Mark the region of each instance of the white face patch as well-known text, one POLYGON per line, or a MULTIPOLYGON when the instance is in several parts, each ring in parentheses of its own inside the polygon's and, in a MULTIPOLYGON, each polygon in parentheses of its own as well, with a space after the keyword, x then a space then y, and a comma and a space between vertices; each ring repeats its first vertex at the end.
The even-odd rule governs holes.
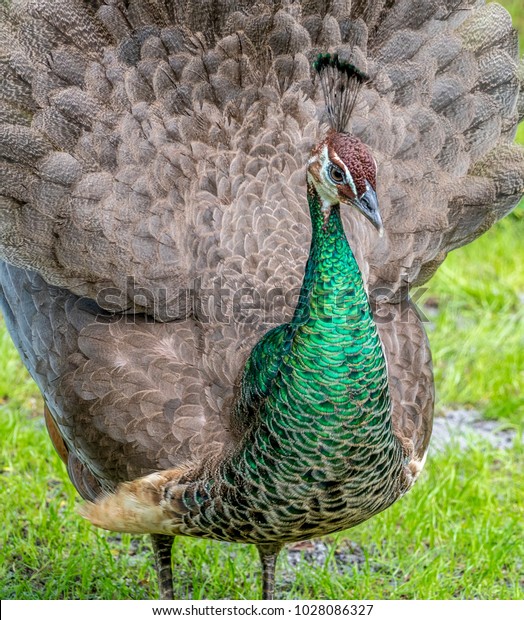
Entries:
POLYGON ((322 202, 321 210, 326 220, 329 216, 332 207, 340 202, 337 186, 329 177, 328 171, 330 166, 333 164, 337 165, 344 173, 345 177, 345 182, 352 190, 355 196, 357 196, 357 190, 352 176, 344 162, 337 157, 335 161, 331 161, 328 154, 328 146, 324 145, 320 154, 312 157, 308 163, 310 165, 318 160, 320 167, 320 178, 318 182, 308 171, 308 180, 313 183, 322 202))

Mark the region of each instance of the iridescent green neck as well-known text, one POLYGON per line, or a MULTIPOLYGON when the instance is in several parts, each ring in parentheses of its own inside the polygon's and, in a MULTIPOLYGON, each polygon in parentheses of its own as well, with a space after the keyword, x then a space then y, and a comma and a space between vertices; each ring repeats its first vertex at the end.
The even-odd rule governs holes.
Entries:
POLYGON ((374 424, 377 418, 389 426, 390 421, 388 384, 385 358, 360 271, 343 229, 339 205, 333 206, 326 221, 322 212, 320 198, 311 185, 308 194, 312 225, 312 241, 297 308, 290 324, 280 326, 266 335, 253 350, 245 369, 239 403, 254 403, 255 407, 239 407, 237 414, 254 421, 250 415, 256 412, 259 422, 271 424, 285 415, 285 428, 299 432, 327 424, 333 427, 348 424, 374 424), (373 407, 361 406, 372 401, 373 407), (305 417, 312 418, 304 424, 305 417))
POLYGON ((337 307, 343 302, 343 294, 349 284, 356 286, 363 291, 365 295, 361 274, 346 237, 342 224, 339 205, 333 206, 327 223, 322 212, 320 198, 313 185, 308 182, 308 200, 312 225, 312 237, 309 257, 306 265, 304 277, 298 302, 292 322, 295 327, 308 320, 311 300, 316 285, 321 287, 316 292, 325 298, 326 294, 338 298, 337 307), (328 277, 334 288, 328 290, 322 284, 328 277), (334 273, 335 262, 338 268, 343 267, 342 272, 334 273), (336 256, 336 262, 329 256, 336 256))

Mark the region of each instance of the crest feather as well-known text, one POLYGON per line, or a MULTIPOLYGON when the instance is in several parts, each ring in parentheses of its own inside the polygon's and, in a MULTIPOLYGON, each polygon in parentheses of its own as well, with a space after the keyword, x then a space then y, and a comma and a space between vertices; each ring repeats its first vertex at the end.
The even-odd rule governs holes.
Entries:
POLYGON ((338 132, 344 132, 348 123, 355 105, 357 97, 363 83, 368 81, 369 77, 350 63, 339 59, 338 54, 319 54, 313 65, 319 76, 331 127, 338 132))

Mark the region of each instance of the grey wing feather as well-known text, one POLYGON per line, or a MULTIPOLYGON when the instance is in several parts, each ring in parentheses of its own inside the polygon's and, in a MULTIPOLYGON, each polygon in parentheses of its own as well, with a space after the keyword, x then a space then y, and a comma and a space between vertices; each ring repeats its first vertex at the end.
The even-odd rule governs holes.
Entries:
POLYGON ((374 308, 375 318, 386 356, 390 391, 392 404, 392 417, 393 427, 404 448, 406 454, 419 463, 424 460, 427 451, 432 430, 434 400, 435 396, 431 354, 427 337, 415 306, 410 300, 404 300, 401 304, 375 303, 374 308))
POLYGON ((225 386, 223 381, 224 367, 215 373, 213 366, 217 361, 213 352, 199 346, 199 327, 192 321, 158 324, 136 317, 132 320, 103 313, 92 304, 62 289, 50 286, 39 275, 2 263, 0 270, 0 303, 9 329, 26 364, 40 388, 66 446, 107 489, 116 483, 149 473, 159 468, 167 469, 183 462, 195 461, 221 451, 229 438, 228 404, 232 397, 234 378, 228 377, 225 386))

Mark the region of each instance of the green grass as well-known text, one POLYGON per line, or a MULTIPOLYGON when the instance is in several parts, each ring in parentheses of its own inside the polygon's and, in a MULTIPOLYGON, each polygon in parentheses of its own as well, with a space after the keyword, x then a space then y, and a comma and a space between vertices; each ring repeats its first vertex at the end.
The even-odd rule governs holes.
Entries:
POLYGON ((524 249, 521 241, 524 237, 524 218, 510 217, 502 221, 473 244, 451 253, 435 277, 430 282, 423 298, 438 304, 438 312, 428 330, 434 359, 438 410, 460 405, 479 408, 489 417, 503 418, 518 425, 524 419, 524 308, 522 296, 524 292, 524 249))

